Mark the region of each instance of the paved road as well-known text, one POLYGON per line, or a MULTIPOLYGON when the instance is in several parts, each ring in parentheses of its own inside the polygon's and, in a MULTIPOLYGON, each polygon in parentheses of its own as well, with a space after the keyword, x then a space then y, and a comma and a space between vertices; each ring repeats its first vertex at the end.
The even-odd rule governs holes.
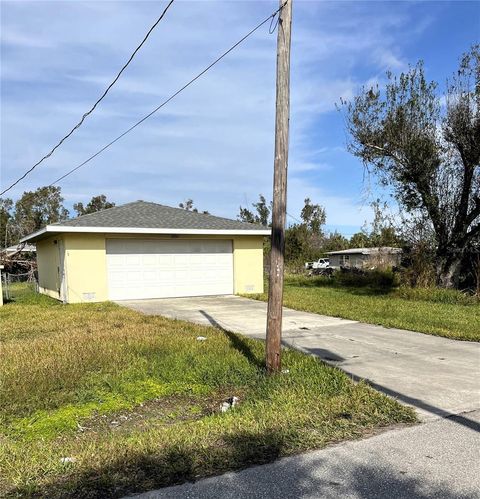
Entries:
MULTIPOLYGON (((461 424, 454 418, 440 419, 416 426, 387 432, 361 441, 347 442, 321 450, 281 459, 271 464, 254 467, 235 473, 230 473, 179 486, 166 488, 136 496, 142 499, 294 499, 332 498, 353 499, 381 498, 390 499, 424 499, 428 498, 449 499, 472 499, 480 497, 480 435, 474 428, 461 424)), ((480 425, 480 411, 464 415, 476 425, 480 425)))
MULTIPOLYGON (((354 377, 366 379, 378 389, 417 409, 422 420, 432 420, 439 416, 446 416, 480 409, 479 375, 480 371, 480 343, 462 342, 413 332, 370 325, 284 308, 283 341, 287 345, 315 355, 345 371, 354 377)), ((201 324, 210 324, 255 338, 265 338, 266 303, 235 296, 220 296, 118 302, 141 312, 186 320, 201 324)))

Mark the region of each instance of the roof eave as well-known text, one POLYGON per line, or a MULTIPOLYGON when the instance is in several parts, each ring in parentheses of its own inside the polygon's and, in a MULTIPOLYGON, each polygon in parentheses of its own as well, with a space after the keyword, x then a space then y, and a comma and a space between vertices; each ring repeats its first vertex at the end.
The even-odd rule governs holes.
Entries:
POLYGON ((398 254, 404 251, 400 248, 387 247, 383 248, 372 248, 377 251, 372 251, 362 250, 364 251, 356 250, 341 250, 330 252, 325 253, 331 255, 345 255, 347 254, 352 255, 356 254, 357 255, 374 255, 382 252, 382 249, 385 253, 394 254, 398 254))
POLYGON ((328 252, 325 254, 330 255, 364 255, 368 253, 358 252, 349 252, 337 251, 335 252, 328 252))
POLYGON ((49 230, 47 230, 49 226, 47 226, 43 228, 24 237, 20 239, 20 243, 25 243, 29 241, 35 241, 42 238, 41 236, 42 236, 49 230))
POLYGON ((269 236, 271 233, 271 229, 190 229, 168 228, 145 228, 115 227, 76 227, 68 226, 48 225, 42 229, 22 238, 20 242, 35 241, 44 238, 47 234, 70 233, 91 233, 114 234, 138 234, 153 235, 157 234, 180 235, 214 235, 237 236, 269 236))

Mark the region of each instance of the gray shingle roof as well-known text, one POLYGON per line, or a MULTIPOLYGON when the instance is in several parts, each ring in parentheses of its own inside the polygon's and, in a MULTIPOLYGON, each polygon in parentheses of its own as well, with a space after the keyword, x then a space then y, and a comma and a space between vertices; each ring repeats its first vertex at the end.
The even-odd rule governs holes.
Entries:
POLYGON ((138 201, 86 215, 70 220, 51 225, 52 228, 56 226, 69 227, 103 227, 169 229, 227 230, 261 230, 267 228, 260 225, 241 222, 233 220, 162 205, 150 202, 138 201))

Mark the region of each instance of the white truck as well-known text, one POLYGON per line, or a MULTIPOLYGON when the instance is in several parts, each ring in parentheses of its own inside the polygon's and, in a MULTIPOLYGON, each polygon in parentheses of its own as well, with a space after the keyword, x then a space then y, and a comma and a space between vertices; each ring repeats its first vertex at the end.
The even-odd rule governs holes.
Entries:
POLYGON ((308 270, 316 270, 329 268, 330 264, 328 258, 320 258, 316 261, 312 262, 306 262, 304 267, 308 270))

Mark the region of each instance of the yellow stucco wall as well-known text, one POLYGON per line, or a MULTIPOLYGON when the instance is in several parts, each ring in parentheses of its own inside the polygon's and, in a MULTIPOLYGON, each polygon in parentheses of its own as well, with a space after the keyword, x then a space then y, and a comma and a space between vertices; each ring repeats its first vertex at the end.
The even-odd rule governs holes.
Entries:
POLYGON ((102 234, 64 234, 64 240, 66 255, 66 269, 67 299, 68 303, 96 302, 108 300, 105 242, 105 236, 102 234))
MULTIPOLYGON (((65 250, 66 299, 70 303, 108 301, 108 292, 106 254, 106 238, 104 234, 72 234, 64 233, 62 237, 65 250)), ((263 236, 179 236, 180 239, 229 239, 233 241, 234 292, 243 294, 263 292, 263 236)), ((40 291, 60 299, 60 283, 58 270, 59 262, 59 254, 58 245, 53 244, 53 239, 60 240, 56 237, 37 242, 37 251, 40 285, 40 291)), ((140 235, 117 235, 109 234, 107 238, 171 239, 171 236, 160 235, 156 236, 140 235)))
POLYGON ((250 236, 248 237, 237 237, 233 239, 234 259, 234 293, 238 294, 263 293, 263 236, 250 236))
POLYGON ((39 291, 52 297, 60 300, 60 286, 61 282, 60 265, 60 252, 62 248, 60 244, 61 238, 57 237, 52 237, 39 241, 36 244, 38 269, 39 291))

